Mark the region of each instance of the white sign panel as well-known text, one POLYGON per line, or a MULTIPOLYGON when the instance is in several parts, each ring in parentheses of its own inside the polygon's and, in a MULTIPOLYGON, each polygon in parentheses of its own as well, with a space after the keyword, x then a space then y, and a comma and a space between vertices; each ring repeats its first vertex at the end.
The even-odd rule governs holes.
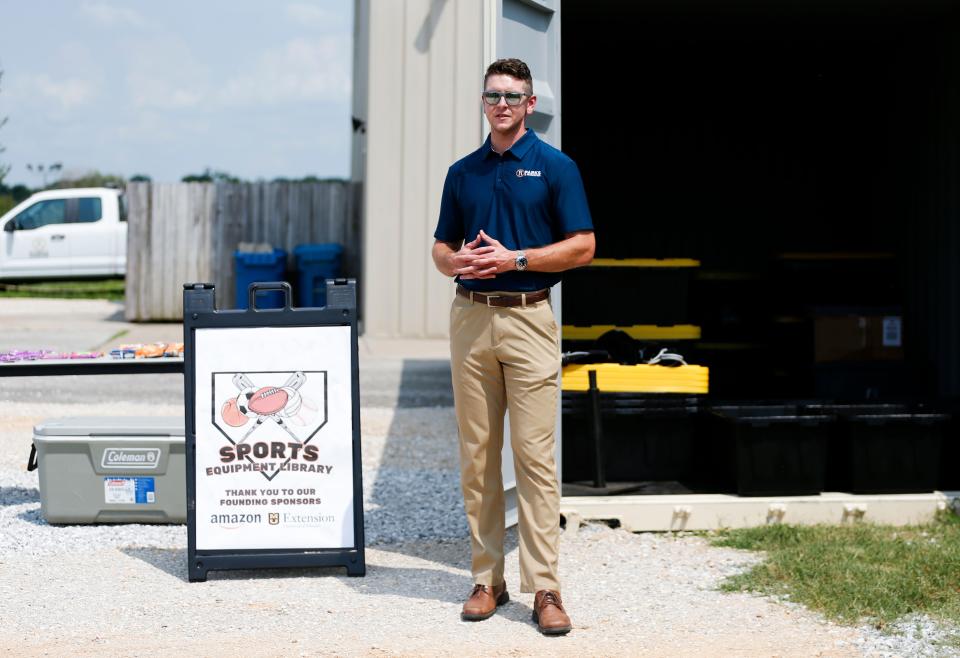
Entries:
POLYGON ((348 548, 354 545, 352 397, 350 327, 346 326, 196 329, 195 333, 196 485, 196 549, 245 549, 348 548))

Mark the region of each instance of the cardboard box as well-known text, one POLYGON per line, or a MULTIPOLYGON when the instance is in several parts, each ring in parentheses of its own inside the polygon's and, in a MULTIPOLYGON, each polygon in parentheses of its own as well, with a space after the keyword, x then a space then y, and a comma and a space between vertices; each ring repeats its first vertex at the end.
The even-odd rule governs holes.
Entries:
POLYGON ((903 359, 902 315, 825 314, 814 317, 814 354, 816 363, 824 363, 858 361, 898 361, 903 359))

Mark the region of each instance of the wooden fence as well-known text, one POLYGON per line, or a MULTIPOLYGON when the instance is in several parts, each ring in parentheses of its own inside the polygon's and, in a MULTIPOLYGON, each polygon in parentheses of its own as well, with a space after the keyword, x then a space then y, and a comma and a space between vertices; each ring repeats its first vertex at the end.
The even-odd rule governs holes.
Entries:
POLYGON ((216 285, 218 308, 233 307, 235 279, 235 250, 241 242, 267 243, 288 253, 288 272, 294 269, 293 250, 296 245, 314 243, 340 243, 344 249, 342 274, 356 277, 360 271, 361 243, 358 207, 359 197, 355 185, 345 180, 313 183, 132 183, 127 186, 126 194, 129 206, 125 318, 132 321, 182 320, 182 284, 188 282, 212 282, 216 285))

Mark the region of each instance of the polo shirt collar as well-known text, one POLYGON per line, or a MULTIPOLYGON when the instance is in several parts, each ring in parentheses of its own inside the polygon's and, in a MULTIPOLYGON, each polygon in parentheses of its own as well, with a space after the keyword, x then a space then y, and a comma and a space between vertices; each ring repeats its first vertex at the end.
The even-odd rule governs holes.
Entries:
MULTIPOLYGON (((522 159, 538 139, 538 137, 532 129, 528 128, 523 136, 506 151, 504 152, 504 156, 510 155, 518 160, 522 159)), ((484 144, 485 150, 485 157, 490 157, 497 154, 492 148, 491 138, 489 134, 484 144)))

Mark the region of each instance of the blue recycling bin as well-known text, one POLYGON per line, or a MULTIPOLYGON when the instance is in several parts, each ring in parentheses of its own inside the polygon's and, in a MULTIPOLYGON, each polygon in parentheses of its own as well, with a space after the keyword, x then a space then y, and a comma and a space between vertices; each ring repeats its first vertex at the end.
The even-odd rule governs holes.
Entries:
MULTIPOLYGON (((285 280, 286 264, 286 251, 274 248, 273 252, 235 252, 236 285, 235 290, 235 308, 244 309, 248 308, 248 288, 251 283, 258 282, 272 282, 285 280)), ((258 292, 256 300, 256 308, 284 308, 284 296, 281 291, 258 292)))
POLYGON ((341 260, 343 249, 340 244, 332 243, 323 244, 308 244, 298 245, 294 250, 294 256, 298 273, 296 291, 297 305, 301 307, 322 307, 326 305, 326 279, 339 277, 341 270, 341 260))

